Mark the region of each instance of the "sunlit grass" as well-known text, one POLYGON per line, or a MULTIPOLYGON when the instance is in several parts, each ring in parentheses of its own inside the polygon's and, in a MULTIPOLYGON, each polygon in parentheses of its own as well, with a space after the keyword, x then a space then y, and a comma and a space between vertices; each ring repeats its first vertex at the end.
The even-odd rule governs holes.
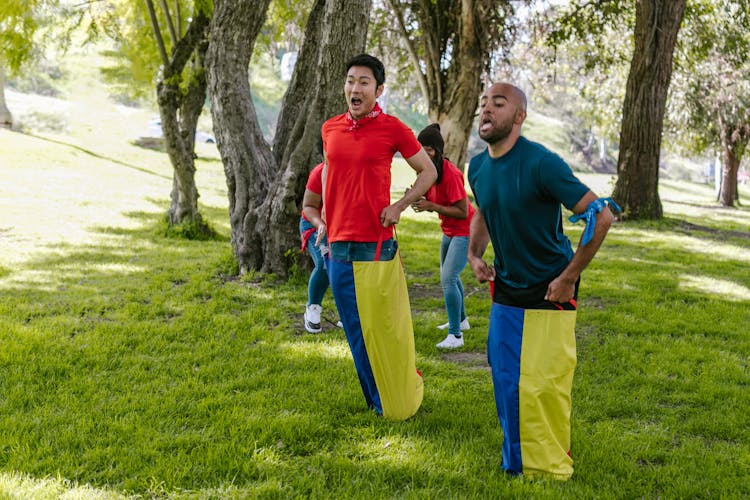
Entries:
POLYGON ((686 290, 702 293, 708 292, 719 296, 726 300, 735 301, 750 301, 750 288, 741 285, 733 281, 722 279, 713 278, 706 276, 684 275, 681 278, 681 287, 686 290))
MULTIPOLYGON (((579 366, 575 383, 573 432, 576 474, 569 484, 507 480, 498 472, 500 436, 484 354, 488 291, 464 272, 471 329, 466 334, 465 361, 441 354, 433 347, 443 334, 434 328, 445 319, 437 274, 438 220, 405 214, 399 233, 412 296, 418 366, 426 377, 425 401, 418 415, 406 423, 391 423, 365 410, 343 332, 331 327, 319 336, 305 335, 300 325, 304 287, 249 279, 225 282, 219 278, 230 250, 226 241, 201 243, 165 240, 153 232, 160 211, 133 210, 126 228, 90 226, 87 243, 68 242, 11 265, 2 279, 3 378, 15 388, 6 392, 0 425, 6 429, 0 447, 4 469, 44 484, 44 476, 68 478, 47 488, 83 497, 67 479, 92 485, 92 499, 122 494, 242 498, 248 496, 449 496, 601 497, 618 488, 617 497, 694 496, 703 490, 730 497, 744 494, 742 457, 747 457, 747 433, 742 423, 747 402, 747 299, 736 293, 749 287, 743 241, 715 243, 702 232, 687 234, 669 223, 661 227, 615 225, 601 253, 584 275, 579 322, 579 366), (708 483, 693 460, 699 449, 703 457, 700 470, 713 467, 723 480, 708 483), (711 420, 716 411, 724 415, 720 423, 711 420), (706 247, 725 249, 707 254, 706 247)), ((27 487, 11 482, 4 491, 23 496, 27 487)), ((571 236, 580 234, 581 226, 569 225, 571 236)), ((329 295, 324 308, 334 310, 329 295)))
POLYGON ((303 359, 312 357, 344 360, 348 359, 351 354, 347 344, 339 339, 335 342, 325 343, 320 343, 312 346, 307 342, 299 342, 288 344, 286 347, 287 352, 292 356, 303 359))
POLYGON ((117 492, 94 488, 87 485, 78 485, 68 480, 60 478, 37 479, 27 475, 0 473, 0 493, 5 498, 31 498, 39 500, 120 500, 128 497, 117 492))

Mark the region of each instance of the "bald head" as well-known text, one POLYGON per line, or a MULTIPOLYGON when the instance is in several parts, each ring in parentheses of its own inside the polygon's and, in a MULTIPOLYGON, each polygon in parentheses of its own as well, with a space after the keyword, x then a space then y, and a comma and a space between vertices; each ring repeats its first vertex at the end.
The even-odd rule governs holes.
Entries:
POLYGON ((512 146, 520 134, 521 127, 526 117, 526 96, 519 88, 509 83, 501 82, 493 84, 485 89, 480 101, 479 136, 489 144, 502 151, 507 146, 512 146))
POLYGON ((493 84, 485 90, 484 96, 491 98, 497 96, 503 97, 517 109, 525 113, 527 108, 527 100, 523 91, 514 85, 506 82, 499 82, 493 84))

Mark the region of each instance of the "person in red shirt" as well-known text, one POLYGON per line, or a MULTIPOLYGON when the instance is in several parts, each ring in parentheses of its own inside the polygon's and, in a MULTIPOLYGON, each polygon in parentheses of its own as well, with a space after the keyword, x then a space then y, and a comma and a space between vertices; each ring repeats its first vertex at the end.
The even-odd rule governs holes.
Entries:
POLYGON ((437 181, 427 192, 423 198, 411 205, 416 212, 428 211, 437 213, 440 219, 443 236, 440 249, 440 268, 441 284, 449 323, 437 327, 441 329, 448 328, 448 336, 435 346, 439 348, 457 348, 465 345, 462 332, 470 328, 464 305, 464 288, 460 275, 467 263, 470 222, 475 210, 469 201, 465 190, 463 173, 443 155, 444 141, 440 131, 439 124, 435 123, 428 126, 420 132, 418 139, 435 164, 438 174, 437 181))
MULTIPOLYGON (((346 112, 328 119, 322 126, 322 133, 326 166, 323 171, 323 202, 325 206, 325 223, 318 226, 318 239, 328 236, 329 248, 328 270, 331 288, 350 347, 367 404, 382 415, 382 406, 368 355, 379 355, 366 352, 354 286, 353 261, 392 260, 396 254, 397 244, 393 237, 393 226, 398 223, 402 212, 421 197, 434 182, 437 176, 434 165, 410 129, 398 119, 383 112, 376 100, 384 91, 385 71, 382 62, 369 54, 360 54, 347 63, 344 93, 348 107, 346 112), (417 180, 401 199, 391 204, 390 195, 392 158, 399 152, 417 173, 417 180)), ((311 217, 319 216, 319 208, 305 204, 304 211, 311 217)))
MULTIPOLYGON (((304 328, 311 333, 318 333, 322 331, 321 321, 322 307, 322 301, 329 286, 329 279, 327 273, 324 255, 327 251, 327 242, 324 238, 320 243, 316 244, 317 234, 317 227, 323 223, 320 217, 308 219, 303 210, 300 218, 299 227, 303 251, 307 251, 313 260, 314 266, 308 281, 308 298, 304 315, 304 328)), ((316 206, 322 211, 322 171, 325 163, 320 163, 310 172, 304 193, 303 206, 306 204, 316 206)), ((320 146, 322 154, 322 142, 320 146)))
MULTIPOLYGON (((386 261, 391 243, 386 242, 393 237, 393 225, 398 223, 401 213, 424 194, 436 178, 436 171, 430 159, 410 129, 394 116, 383 113, 376 100, 383 92, 385 73, 381 62, 370 55, 361 55, 350 61, 344 90, 350 109, 345 113, 331 118, 322 125, 323 142, 327 166, 324 170, 324 198, 327 208, 325 229, 331 246, 332 257, 345 248, 343 243, 375 243, 382 238, 386 261), (391 161, 398 151, 418 174, 414 185, 400 200, 390 204, 391 161)), ((354 258, 350 255, 341 255, 343 261, 368 260, 373 258, 354 258)))

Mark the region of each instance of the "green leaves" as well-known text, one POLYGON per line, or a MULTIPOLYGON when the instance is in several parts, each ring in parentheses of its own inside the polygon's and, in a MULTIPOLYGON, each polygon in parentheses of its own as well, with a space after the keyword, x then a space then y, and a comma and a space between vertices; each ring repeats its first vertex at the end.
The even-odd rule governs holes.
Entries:
POLYGON ((33 47, 32 41, 41 20, 41 8, 43 4, 37 1, 7 0, 0 5, 0 61, 4 61, 7 67, 12 71, 17 71, 24 62, 31 56, 33 47))
POLYGON ((674 139, 684 150, 696 153, 711 152, 722 149, 723 131, 735 129, 739 135, 733 148, 741 155, 747 142, 747 130, 750 125, 750 3, 746 0, 733 0, 719 3, 707 0, 698 0, 691 3, 684 22, 677 52, 676 69, 673 81, 669 116, 674 139))

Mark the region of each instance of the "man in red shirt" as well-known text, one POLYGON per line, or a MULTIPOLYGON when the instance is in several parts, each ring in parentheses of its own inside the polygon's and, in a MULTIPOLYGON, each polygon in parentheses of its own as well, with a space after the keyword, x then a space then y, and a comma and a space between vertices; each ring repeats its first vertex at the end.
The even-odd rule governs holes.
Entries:
MULTIPOLYGON (((380 399, 363 339, 354 286, 352 261, 392 260, 396 254, 397 244, 393 237, 393 226, 399 222, 401 213, 426 192, 436 179, 436 168, 410 129, 395 117, 383 113, 376 100, 384 90, 385 72, 383 64, 373 56, 362 54, 348 61, 344 92, 349 110, 323 123, 322 132, 326 165, 323 174, 324 225, 318 226, 318 239, 327 234, 330 250, 328 267, 331 286, 368 406, 383 414, 380 399), (398 151, 417 174, 416 182, 395 204, 390 201, 391 161, 398 151)), ((305 206, 305 211, 312 217, 316 216, 317 207, 305 206)))

